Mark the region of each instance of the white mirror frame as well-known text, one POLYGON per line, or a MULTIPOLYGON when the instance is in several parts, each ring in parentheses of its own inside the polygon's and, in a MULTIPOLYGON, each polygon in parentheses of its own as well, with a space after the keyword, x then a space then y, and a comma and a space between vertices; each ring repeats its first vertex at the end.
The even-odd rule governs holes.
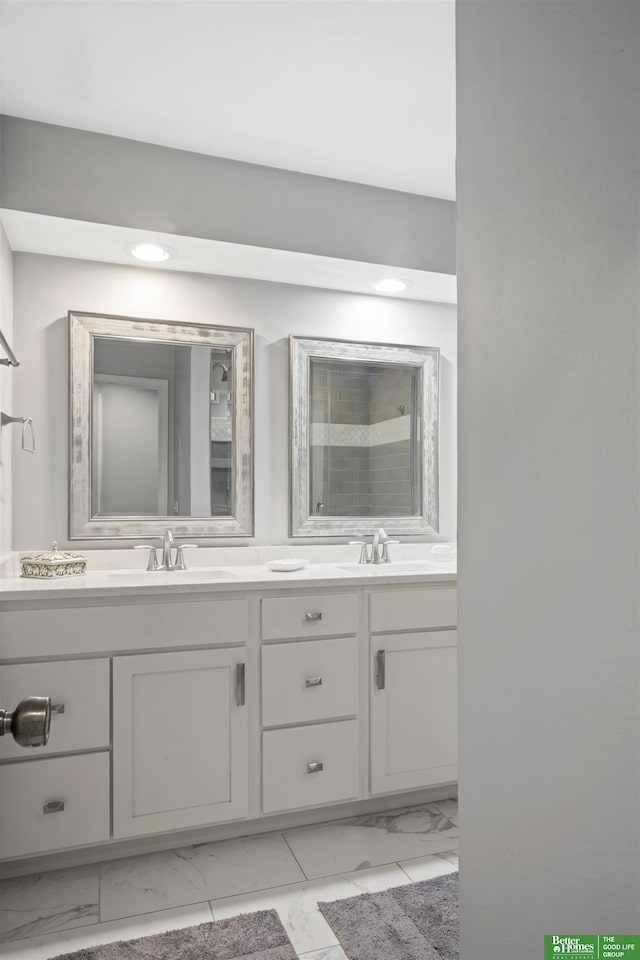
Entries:
POLYGON ((253 402, 253 330, 244 328, 200 325, 69 311, 70 450, 69 483, 69 539, 135 539, 161 536, 168 526, 177 537, 252 537, 254 530, 253 402), (94 337, 204 346, 231 351, 233 407, 233 493, 234 515, 210 517, 116 517, 104 518, 92 516, 92 445, 93 341, 94 337))
POLYGON ((440 353, 439 348, 307 338, 290 336, 290 491, 291 507, 290 536, 295 537, 343 537, 370 534, 380 527, 393 534, 438 536, 439 373, 440 353), (420 514, 415 516, 335 517, 312 514, 309 507, 310 501, 310 400, 309 393, 311 358, 409 365, 419 368, 420 432, 423 466, 420 514))

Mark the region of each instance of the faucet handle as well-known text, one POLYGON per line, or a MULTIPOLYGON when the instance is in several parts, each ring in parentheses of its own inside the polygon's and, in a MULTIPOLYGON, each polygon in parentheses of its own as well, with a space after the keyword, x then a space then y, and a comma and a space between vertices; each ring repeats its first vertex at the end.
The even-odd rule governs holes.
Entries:
POLYGON ((361 546, 360 556, 358 562, 361 564, 367 564, 371 562, 367 547, 367 542, 359 540, 361 541, 350 541, 348 545, 357 545, 361 546))
POLYGON ((198 549, 198 544, 179 544, 176 548, 176 556, 175 569, 180 570, 187 570, 183 552, 186 549, 198 549))
POLYGON ((158 569, 158 563, 157 558, 156 547, 148 544, 146 545, 136 545, 133 549, 149 549, 149 555, 147 567, 147 571, 154 571, 158 569))
POLYGON ((391 544, 398 544, 402 541, 395 539, 387 539, 382 542, 382 554, 380 560, 381 563, 390 563, 391 559, 388 553, 388 546, 391 544))

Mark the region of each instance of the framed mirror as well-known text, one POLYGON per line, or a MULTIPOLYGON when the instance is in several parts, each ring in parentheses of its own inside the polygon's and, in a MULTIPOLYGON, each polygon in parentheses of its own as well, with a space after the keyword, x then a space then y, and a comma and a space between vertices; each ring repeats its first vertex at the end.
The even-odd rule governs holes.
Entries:
POLYGON ((367 534, 382 526, 388 533, 411 535, 435 535, 438 531, 438 432, 439 410, 439 348, 299 338, 292 335, 290 339, 291 535, 295 537, 353 536, 367 534))
POLYGON ((70 312, 70 471, 69 510, 71 539, 135 538, 159 536, 169 526, 178 537, 245 537, 253 535, 253 331, 248 329, 178 323, 70 312))

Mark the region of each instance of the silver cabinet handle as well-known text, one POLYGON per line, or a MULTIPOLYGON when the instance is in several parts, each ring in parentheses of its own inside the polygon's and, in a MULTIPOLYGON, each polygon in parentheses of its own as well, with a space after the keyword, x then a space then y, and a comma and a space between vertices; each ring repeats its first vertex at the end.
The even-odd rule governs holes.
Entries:
POLYGON ((310 677, 305 680, 305 687, 310 688, 317 687, 322 685, 323 681, 321 675, 316 677, 310 677))
POLYGON ((245 706, 245 697, 246 693, 245 686, 245 663, 238 663, 236 666, 236 702, 238 706, 245 706))
POLYGON ((65 804, 63 800, 58 800, 49 802, 43 805, 43 815, 51 814, 61 812, 63 812, 65 808, 65 804))
POLYGON ((323 771, 323 762, 319 761, 309 762, 306 767, 308 775, 309 774, 315 773, 323 771))
POLYGON ((322 613, 319 611, 306 611, 305 618, 306 622, 317 622, 322 620, 322 613))
POLYGON ((385 689, 386 675, 386 650, 379 650, 376 654, 376 687, 381 690, 385 689))
POLYGON ((56 704, 51 704, 51 715, 60 715, 65 713, 65 703, 60 703, 56 704))

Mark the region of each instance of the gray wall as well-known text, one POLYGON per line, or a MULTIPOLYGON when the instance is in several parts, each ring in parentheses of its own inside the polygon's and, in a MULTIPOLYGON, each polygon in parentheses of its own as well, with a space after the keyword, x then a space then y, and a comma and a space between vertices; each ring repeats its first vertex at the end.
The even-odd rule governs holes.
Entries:
POLYGON ((454 202, 204 155, 126 139, 12 117, 1 118, 2 177, 0 181, 0 207, 55 216, 320 255, 446 273, 455 273, 455 206, 454 202))
POLYGON ((441 348, 441 535, 448 540, 456 537, 456 429, 455 425, 456 315, 455 306, 359 295, 241 279, 179 273, 26 254, 14 254, 15 315, 15 348, 23 361, 22 376, 16 377, 14 405, 33 414, 37 434, 38 454, 14 458, 14 550, 43 547, 54 538, 64 544, 67 533, 67 310, 253 327, 256 333, 256 413, 255 436, 256 490, 256 544, 285 543, 288 537, 288 334, 427 345, 441 348))
POLYGON ((640 300, 640 4, 633 2, 503 2, 499 0, 461 0, 457 10, 460 537, 459 544, 460 808, 461 814, 462 954, 464 960, 538 960, 545 933, 636 933, 640 930, 639 741, 639 427, 638 363, 640 300))
MULTIPOLYGON (((7 427, 0 430, 0 559, 11 551, 12 535, 12 437, 20 429, 16 427, 7 427)), ((4 229, 0 223, 0 328, 10 345, 15 349, 13 341, 12 270, 12 255, 4 229)), ((13 415, 12 387, 13 379, 16 375, 14 368, 0 365, 0 410, 13 415)), ((22 452, 18 455, 30 456, 22 452)))

